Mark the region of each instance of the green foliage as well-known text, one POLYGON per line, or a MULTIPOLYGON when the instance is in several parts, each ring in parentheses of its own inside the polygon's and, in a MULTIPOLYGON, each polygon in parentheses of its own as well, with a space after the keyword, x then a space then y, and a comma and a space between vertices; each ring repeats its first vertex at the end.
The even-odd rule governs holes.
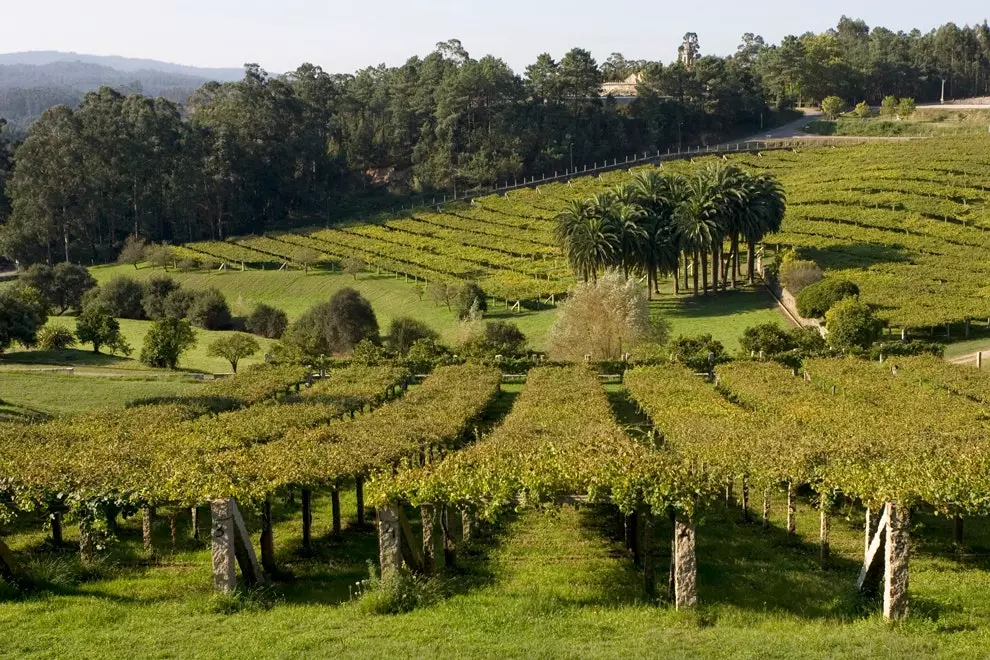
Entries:
POLYGON ((483 331, 471 339, 463 346, 463 350, 466 355, 480 357, 489 357, 500 355, 506 358, 517 357, 524 354, 527 340, 524 334, 514 324, 502 321, 489 321, 485 323, 483 331))
POLYGON ((838 301, 851 296, 858 296, 860 292, 858 286, 853 282, 839 278, 826 278, 818 282, 809 285, 802 289, 796 298, 797 310, 802 317, 809 318, 823 318, 828 310, 838 301))
MULTIPOLYGON (((166 303, 169 295, 181 288, 173 278, 166 276, 155 276, 145 282, 142 304, 146 318, 156 320, 169 315, 167 310, 166 303)), ((182 313, 178 318, 185 317, 182 313)))
POLYGON ((246 329, 252 333, 267 338, 280 339, 288 326, 288 318, 284 311, 262 303, 257 306, 245 322, 246 329))
POLYGON ((127 237, 118 257, 118 262, 124 264, 133 264, 136 270, 139 263, 144 260, 146 255, 147 247, 146 241, 142 237, 131 234, 127 237))
POLYGON ((75 345, 76 337, 68 328, 60 325, 47 324, 38 331, 37 340, 37 344, 40 349, 48 351, 53 350, 63 350, 75 345))
POLYGON ((36 290, 47 300, 50 307, 60 315, 71 309, 81 310, 83 297, 88 291, 96 286, 96 281, 85 267, 68 263, 59 263, 53 268, 44 264, 34 264, 19 278, 22 283, 36 290))
POLYGON ((192 306, 197 297, 196 292, 179 288, 168 293, 163 302, 162 307, 162 315, 172 318, 182 319, 187 317, 192 306))
POLYGON ((887 95, 881 103, 880 116, 885 117, 896 117, 898 113, 898 107, 899 103, 898 98, 892 95, 887 95))
POLYGON ((140 319, 144 318, 143 300, 144 296, 144 287, 137 279, 121 275, 117 275, 94 291, 95 298, 110 311, 111 315, 117 318, 140 319))
MULTIPOLYGON (((196 337, 191 325, 186 321, 167 317, 163 317, 154 323, 145 336, 140 357, 141 362, 151 367, 173 369, 177 368, 181 354, 196 344, 196 337)), ((223 358, 228 356, 217 354, 223 358)))
POLYGON ((155 267, 161 267, 167 271, 169 265, 175 263, 175 252, 170 246, 162 244, 156 244, 150 246, 146 249, 145 256, 148 262, 155 267))
POLYGON ((466 282, 457 289, 455 301, 457 314, 459 319, 464 319, 474 315, 479 315, 488 309, 487 297, 485 293, 477 283, 473 282, 466 282))
POLYGON ((935 342, 927 342, 919 340, 911 340, 907 342, 884 342, 875 344, 868 349, 865 356, 872 360, 877 360, 881 357, 931 356, 938 358, 943 358, 945 351, 945 345, 935 342))
POLYGON ((12 288, 0 288, 0 354, 4 353, 15 341, 25 346, 31 346, 36 343, 38 330, 45 321, 45 315, 44 302, 36 295, 32 295, 30 291, 12 288))
POLYGON ((814 261, 797 259, 785 259, 780 267, 779 274, 781 284, 794 296, 799 295, 804 288, 822 280, 824 275, 822 270, 814 261))
POLYGON ((351 362, 356 365, 373 366, 385 363, 389 358, 388 352, 383 348, 369 339, 361 339, 355 346, 350 356, 351 362))
POLYGON ((398 355, 405 355, 417 341, 425 339, 435 341, 439 340, 438 333, 421 321, 408 317, 396 317, 390 322, 387 340, 388 349, 398 355))
POLYGON ((187 317, 192 324, 208 330, 226 330, 232 326, 232 316, 226 299, 219 290, 213 288, 197 292, 188 310, 187 317))
POLYGON ((828 119, 836 119, 842 112, 845 106, 845 102, 840 97, 832 95, 823 99, 821 103, 821 109, 824 115, 828 119))
POLYGON ((370 577, 360 583, 358 599, 359 609, 366 614, 379 615, 396 615, 435 603, 441 596, 438 581, 414 574, 404 569, 388 573, 384 577, 380 577, 376 567, 369 562, 370 577))
POLYGON ((214 340, 208 347, 208 355, 225 359, 231 364, 232 371, 236 374, 239 361, 257 353, 260 349, 258 342, 251 335, 243 333, 232 333, 214 340))
POLYGON ((709 333, 695 336, 679 336, 671 342, 669 348, 674 360, 679 363, 696 372, 711 372, 716 365, 728 362, 731 358, 720 341, 714 340, 709 333))
POLYGON ((119 322, 114 316, 112 308, 101 298, 97 298, 86 303, 82 312, 77 319, 76 330, 76 335, 80 343, 92 343, 94 353, 99 353, 101 348, 105 346, 113 353, 127 355, 131 354, 131 348, 121 334, 119 322))
POLYGON ((740 343, 741 348, 744 352, 769 355, 774 355, 786 352, 794 348, 789 332, 778 324, 768 323, 747 328, 743 333, 740 343))
POLYGON ((858 118, 862 119, 866 119, 872 116, 872 111, 868 103, 864 101, 857 104, 853 112, 858 118))
POLYGON ((871 308, 856 297, 851 297, 838 301, 826 314, 827 342, 832 348, 843 349, 868 348, 880 337, 882 326, 875 316, 871 308))
POLYGON ((311 356, 340 354, 350 352, 362 339, 368 339, 374 342, 378 341, 378 324, 370 303, 355 290, 350 288, 345 288, 336 292, 329 302, 317 304, 291 325, 285 336, 286 342, 294 345, 304 353, 311 356))
POLYGON ((902 98, 898 104, 897 111, 897 116, 901 119, 907 119, 916 113, 916 104, 914 99, 910 98, 902 98))

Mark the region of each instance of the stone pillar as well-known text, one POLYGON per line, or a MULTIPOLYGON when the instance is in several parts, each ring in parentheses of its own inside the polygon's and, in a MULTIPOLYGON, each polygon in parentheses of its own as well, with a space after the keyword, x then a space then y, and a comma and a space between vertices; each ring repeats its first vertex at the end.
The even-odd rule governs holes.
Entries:
POLYGON ((170 539, 171 547, 174 552, 177 546, 178 529, 177 528, 177 513, 171 510, 168 516, 170 533, 170 539))
POLYGON ((436 537, 435 538, 436 522, 436 507, 432 504, 423 504, 420 508, 423 545, 423 564, 424 572, 428 575, 435 573, 437 568, 436 537))
POLYGON ((677 610, 697 605, 697 578, 695 544, 695 526, 693 522, 687 521, 678 516, 675 520, 674 534, 675 542, 675 555, 673 560, 675 568, 675 604, 677 610))
POLYGON ((232 593, 236 588, 236 570, 235 527, 232 508, 233 499, 219 499, 211 501, 211 538, 214 587, 214 591, 227 594, 232 593))
POLYGON ((888 522, 887 526, 884 571, 883 615, 886 620, 900 620, 908 615, 908 571, 909 547, 908 509, 893 503, 888 503, 888 522))
POLYGON ((727 507, 731 506, 733 496, 734 476, 729 476, 726 481, 725 486, 725 503, 727 507))
POLYGON ((270 496, 266 496, 262 509, 262 529, 260 538, 261 556, 261 564, 264 571, 270 575, 275 575, 276 569, 274 551, 274 545, 273 524, 271 502, 270 496))
POLYGON ((964 544, 964 522, 962 517, 956 514, 953 519, 953 528, 954 544, 960 549, 964 544))
POLYGON ((142 519, 142 531, 143 547, 145 552, 153 552, 152 527, 153 512, 150 506, 145 505, 141 507, 142 519))
POLYGON ((63 530, 63 516, 61 511, 52 511, 50 515, 52 537, 53 545, 58 547, 64 544, 63 530))
POLYGON ((741 505, 743 516, 743 520, 748 523, 750 521, 749 502, 749 487, 748 478, 744 475, 742 478, 742 496, 741 505))
POLYGON ((824 496, 820 506, 820 562, 823 568, 827 564, 830 554, 829 529, 830 524, 827 505, 824 501, 824 496))
POLYGON ((380 564, 382 578, 399 569, 402 563, 401 544, 401 531, 398 510, 395 504, 391 503, 377 509, 380 564))
POLYGON ((307 549, 311 547, 312 518, 312 492, 307 489, 303 489, 301 494, 302 518, 302 546, 307 549))
POLYGON ((355 480, 356 497, 357 505, 357 525, 362 526, 366 525, 363 486, 364 482, 363 477, 358 476, 355 480))
POLYGON ((444 566, 448 568, 456 565, 456 546, 452 534, 452 515, 450 506, 444 505, 441 514, 441 524, 444 560, 444 566))
POLYGON ((192 536, 195 541, 200 541, 199 518, 199 511, 198 507, 194 506, 190 510, 191 516, 192 536))
POLYGON ((84 520, 79 522, 79 549, 81 562, 85 563, 92 559, 95 548, 94 540, 88 522, 84 520))
POLYGON ((468 508, 464 508, 461 513, 462 523, 462 543, 466 545, 471 542, 473 533, 477 530, 475 530, 476 525, 473 512, 468 508))
POLYGON ((656 590, 655 542, 655 522, 653 514, 648 510, 644 509, 642 515, 642 537, 643 541, 642 560, 645 593, 651 598, 655 596, 656 590))
POLYGON ((332 516, 332 530, 334 535, 339 535, 341 532, 341 510, 339 489, 335 486, 331 492, 332 516))
POLYGON ((769 529, 770 524, 771 506, 771 487, 767 486, 764 490, 763 497, 762 524, 763 529, 769 529))
POLYGON ((787 513, 786 530, 789 535, 796 533, 796 489, 793 482, 788 482, 787 491, 787 513))

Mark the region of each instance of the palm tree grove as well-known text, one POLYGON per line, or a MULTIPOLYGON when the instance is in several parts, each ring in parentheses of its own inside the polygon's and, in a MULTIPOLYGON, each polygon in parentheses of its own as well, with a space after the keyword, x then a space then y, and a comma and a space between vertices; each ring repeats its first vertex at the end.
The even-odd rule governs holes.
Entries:
POLYGON ((990 650, 990 435, 990 286, 990 25, 975 4, 957 0, 922 6, 870 5, 858 19, 815 4, 759 12, 725 0, 695 5, 501 3, 451 6, 383 0, 373 9, 304 0, 234 12, 228 4, 51 2, 5 6, 0 28, 0 211, 0 656, 7 658, 490 658, 986 658, 990 650))

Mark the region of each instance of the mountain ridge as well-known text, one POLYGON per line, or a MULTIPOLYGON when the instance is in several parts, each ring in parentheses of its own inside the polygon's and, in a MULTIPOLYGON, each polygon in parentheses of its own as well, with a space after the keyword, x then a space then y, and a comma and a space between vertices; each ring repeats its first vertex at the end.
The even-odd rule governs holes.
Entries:
POLYGON ((181 75, 198 78, 206 81, 213 80, 224 82, 241 80, 244 74, 243 68, 199 67, 145 58, 133 58, 115 55, 97 55, 60 51, 23 51, 11 53, 0 53, 0 65, 23 65, 38 66, 61 62, 79 62, 87 64, 94 64, 110 68, 123 73, 135 73, 143 71, 154 71, 181 75))

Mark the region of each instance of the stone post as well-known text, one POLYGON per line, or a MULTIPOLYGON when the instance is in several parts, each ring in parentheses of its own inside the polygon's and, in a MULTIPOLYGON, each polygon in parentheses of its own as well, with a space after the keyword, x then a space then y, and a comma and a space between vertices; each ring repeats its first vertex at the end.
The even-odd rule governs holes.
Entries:
POLYGON ((767 486, 764 490, 763 497, 762 526, 764 530, 769 529, 770 524, 771 504, 771 487, 767 486))
POLYGON ((235 524, 233 518, 232 499, 219 499, 211 501, 211 535, 214 591, 227 594, 232 593, 236 588, 235 524))
POLYGON ((674 534, 675 542, 675 555, 673 560, 675 569, 675 606, 677 610, 697 605, 697 576, 695 546, 695 526, 693 522, 685 520, 679 516, 675 520, 674 534))
POLYGON ((909 546, 908 509, 897 504, 888 503, 888 511, 889 515, 887 529, 885 555, 883 615, 886 620, 900 620, 908 615, 908 570, 909 546))
POLYGON ((52 537, 53 545, 58 547, 64 544, 63 530, 63 519, 62 512, 57 510, 51 512, 50 516, 52 537))
POLYGON ((445 569, 456 565, 456 546, 452 534, 451 526, 452 510, 450 506, 446 505, 442 507, 441 516, 441 525, 443 546, 444 562, 445 569))
POLYGON ((190 508, 191 518, 192 536, 195 541, 200 541, 199 518, 199 510, 197 506, 194 506, 190 508))
POLYGON ((749 502, 749 487, 748 478, 743 474, 742 481, 742 494, 741 505, 743 516, 743 520, 748 523, 750 521, 749 502))
POLYGON ((381 573, 382 578, 391 573, 400 569, 402 563, 401 544, 401 531, 397 506, 393 502, 377 509, 380 563, 381 573))
POLYGON ((437 568, 436 538, 435 534, 436 526, 436 507, 432 504, 423 504, 420 508, 423 545, 423 566, 424 572, 428 575, 435 573, 437 568))
POLYGON ((827 505, 823 496, 823 500, 820 505, 820 563, 822 567, 826 567, 830 554, 829 532, 830 524, 827 505))
POLYGON ((142 519, 142 535, 144 552, 153 552, 152 528, 153 518, 153 512, 150 506, 146 505, 141 507, 142 519))
POLYGON ((273 524, 271 502, 270 496, 266 496, 262 509, 262 529, 260 538, 261 558, 261 564, 264 571, 271 575, 275 575, 276 569, 274 551, 274 545, 273 524))
POLYGON ((787 491, 787 513, 786 530, 789 535, 796 533, 796 489, 793 482, 788 482, 787 491))
POLYGON ((464 508, 461 513, 462 523, 462 543, 466 545, 472 541, 472 537, 476 527, 475 514, 468 508, 464 508))

